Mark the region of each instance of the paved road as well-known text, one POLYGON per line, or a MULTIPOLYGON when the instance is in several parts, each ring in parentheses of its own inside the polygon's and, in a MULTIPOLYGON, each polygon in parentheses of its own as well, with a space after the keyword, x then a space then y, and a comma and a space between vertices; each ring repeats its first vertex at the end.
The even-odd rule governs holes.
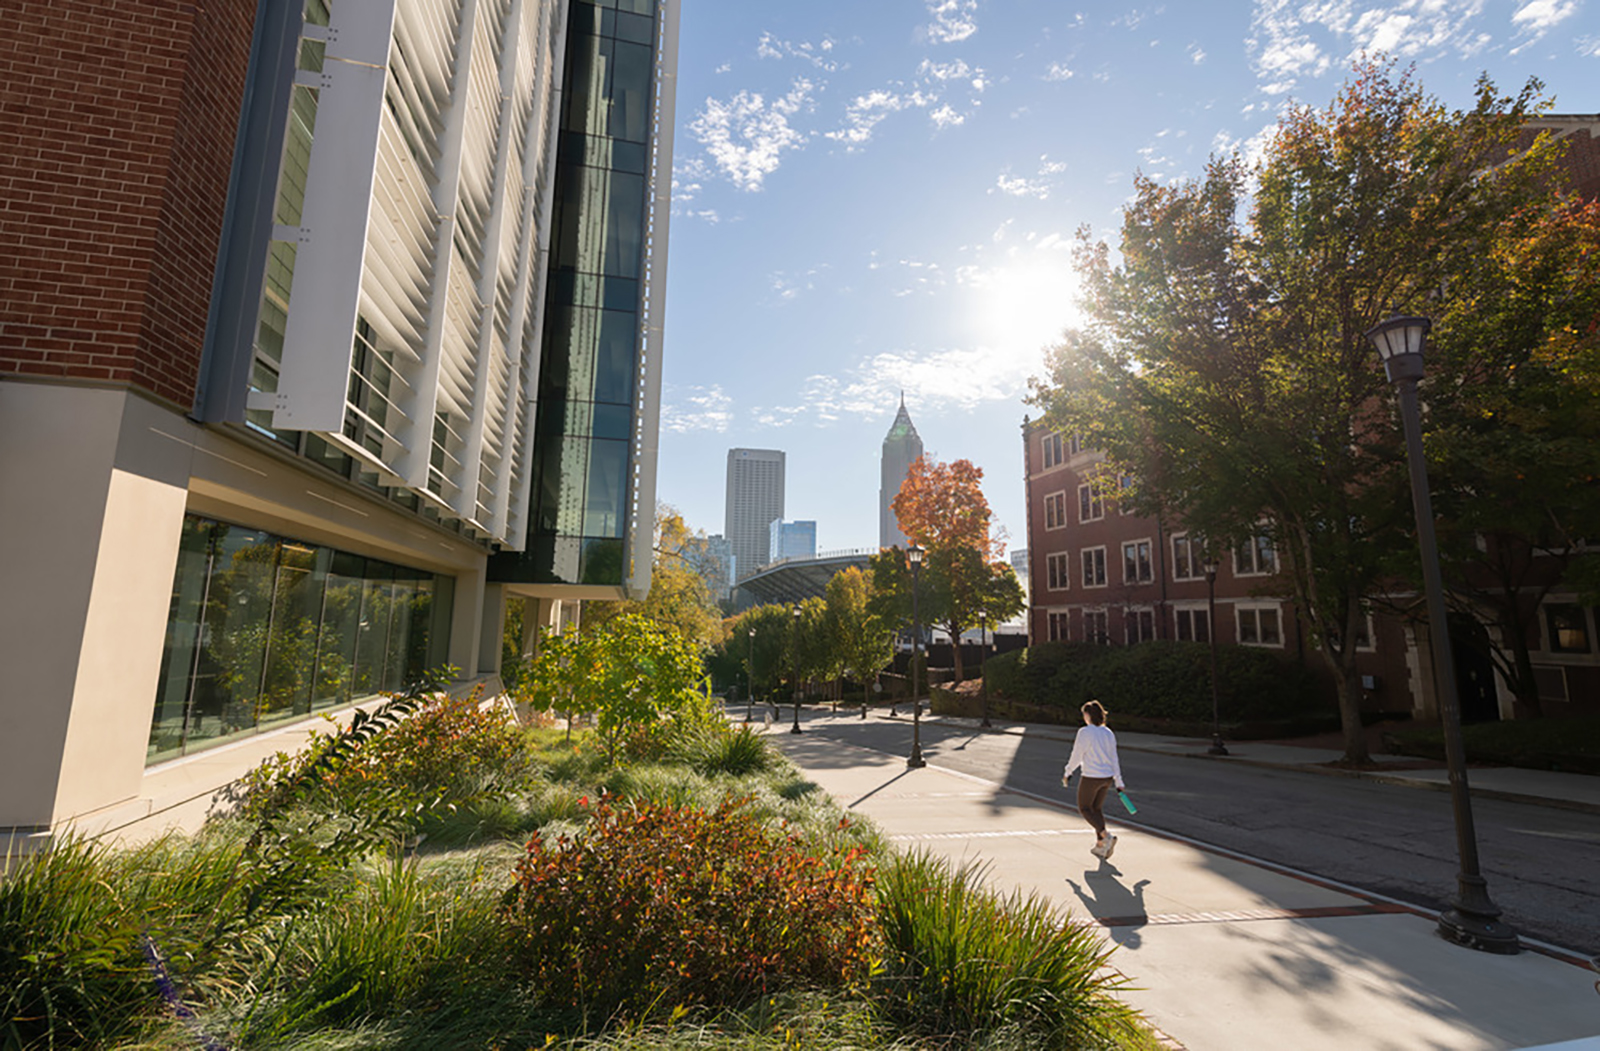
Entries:
MULTIPOLYGON (((1450 794, 1341 777, 1126 751, 1121 757, 1130 795, 1141 811, 1127 821, 1184 835, 1432 909, 1454 890, 1458 865, 1450 794)), ((1477 798, 1473 804, 1482 867, 1492 897, 1517 931, 1593 957, 1600 951, 1600 820, 1593 814, 1477 798)), ((1040 795, 1067 800, 1059 779, 1069 744, 923 723, 924 757, 932 763, 1040 795)), ((904 755, 909 750, 910 720, 873 718, 862 723, 835 723, 824 732, 852 743, 904 755)))

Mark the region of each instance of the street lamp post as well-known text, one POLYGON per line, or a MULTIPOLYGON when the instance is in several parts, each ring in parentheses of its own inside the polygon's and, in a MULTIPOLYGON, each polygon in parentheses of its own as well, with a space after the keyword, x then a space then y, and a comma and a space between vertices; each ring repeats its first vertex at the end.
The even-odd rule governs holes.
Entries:
POLYGON ((791 634, 794 645, 794 717, 790 733, 798 734, 803 732, 799 720, 799 712, 801 697, 799 649, 799 627, 803 609, 798 605, 794 605, 792 612, 795 631, 791 634))
POLYGON ((921 547, 914 544, 907 551, 913 578, 912 600, 913 612, 913 650, 911 662, 911 698, 913 706, 913 744, 907 763, 908 768, 920 768, 926 765, 920 746, 920 703, 918 687, 918 657, 920 642, 920 616, 918 602, 919 578, 924 552, 921 547))
POLYGON ((752 626, 748 631, 747 676, 747 710, 745 720, 746 724, 752 722, 753 686, 753 645, 757 630, 752 626))
POLYGON ((1226 756, 1230 755, 1220 735, 1220 696, 1215 607, 1215 582, 1219 566, 1209 551, 1203 567, 1208 586, 1208 611, 1207 624, 1210 654, 1211 688, 1213 703, 1213 738, 1207 754, 1217 756, 1226 756))
POLYGON ((987 615, 985 610, 978 613, 980 624, 980 690, 982 694, 982 714, 981 727, 988 728, 992 726, 989 713, 989 700, 987 692, 986 683, 983 678, 983 672, 988 644, 986 620, 987 615))
POLYGON ((1417 385, 1424 373, 1423 349, 1432 322, 1428 318, 1393 316, 1365 333, 1383 361, 1388 380, 1398 388, 1426 597, 1431 642, 1454 815, 1460 867, 1456 897, 1440 915, 1439 930, 1446 939, 1467 947, 1498 954, 1515 954, 1520 948, 1515 930, 1500 920, 1501 912, 1491 901, 1480 869, 1465 764, 1456 682, 1421 434, 1417 385))

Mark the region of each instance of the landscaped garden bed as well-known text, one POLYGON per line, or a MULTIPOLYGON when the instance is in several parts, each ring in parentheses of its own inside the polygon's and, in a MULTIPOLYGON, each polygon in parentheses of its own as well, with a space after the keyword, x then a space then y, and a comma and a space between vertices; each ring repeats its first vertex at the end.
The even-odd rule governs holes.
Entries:
POLYGON ((0 1048, 359 1048, 1097 1048, 1154 1046, 1140 1018, 1120 1002, 1104 936, 1036 899, 996 896, 976 872, 890 851, 869 824, 852 821, 759 738, 705 707, 684 709, 603 741, 598 733, 519 729, 494 709, 419 695, 265 765, 241 786, 234 810, 193 837, 173 836, 134 850, 70 840, 11 866, 0 882, 0 1048))

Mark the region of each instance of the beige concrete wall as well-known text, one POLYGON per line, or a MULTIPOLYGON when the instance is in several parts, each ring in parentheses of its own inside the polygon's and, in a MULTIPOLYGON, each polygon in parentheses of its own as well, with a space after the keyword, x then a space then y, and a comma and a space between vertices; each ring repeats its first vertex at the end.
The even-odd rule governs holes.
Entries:
POLYGON ((8 597, 0 609, 0 827, 48 826, 66 815, 113 804, 137 795, 160 656, 183 504, 187 453, 147 434, 150 423, 169 412, 125 392, 0 381, 0 574, 8 597))

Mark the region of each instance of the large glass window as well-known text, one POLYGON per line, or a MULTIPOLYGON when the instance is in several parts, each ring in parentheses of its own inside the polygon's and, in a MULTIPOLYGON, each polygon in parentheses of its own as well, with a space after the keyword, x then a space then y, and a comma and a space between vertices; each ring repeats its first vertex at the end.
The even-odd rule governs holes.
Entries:
POLYGON ((437 614, 435 595, 448 602, 450 578, 191 515, 185 521, 168 620, 167 637, 147 756, 150 762, 192 752, 324 708, 383 691, 399 690, 428 668, 444 665, 449 640, 448 619, 437 614))

